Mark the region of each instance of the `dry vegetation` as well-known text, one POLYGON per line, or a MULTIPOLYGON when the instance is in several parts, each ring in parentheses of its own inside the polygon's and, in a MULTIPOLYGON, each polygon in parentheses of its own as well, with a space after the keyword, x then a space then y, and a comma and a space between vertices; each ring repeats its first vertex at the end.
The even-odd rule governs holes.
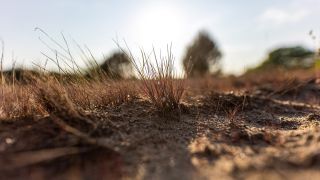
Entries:
POLYGON ((185 81, 184 76, 179 76, 176 72, 174 68, 174 59, 173 55, 171 51, 171 47, 168 47, 166 56, 157 55, 154 49, 152 55, 147 55, 145 52, 141 51, 142 57, 142 65, 137 64, 138 60, 130 53, 130 57, 134 66, 138 73, 139 78, 141 82, 140 89, 144 94, 152 103, 161 116, 167 116, 169 112, 169 118, 175 114, 180 113, 181 107, 181 100, 185 90, 185 81))
POLYGON ((152 57, 142 52, 142 65, 137 64, 138 60, 131 55, 127 54, 133 62, 140 79, 113 81, 103 76, 96 79, 88 78, 84 76, 70 76, 69 72, 58 76, 42 72, 38 75, 29 74, 27 82, 2 83, 0 98, 0 179, 172 179, 212 179, 216 178, 229 179, 250 179, 319 178, 320 145, 319 115, 320 87, 312 77, 312 73, 296 71, 288 75, 275 71, 271 79, 268 75, 249 75, 241 77, 186 79, 174 71, 174 60, 169 48, 165 57, 153 52, 152 57))

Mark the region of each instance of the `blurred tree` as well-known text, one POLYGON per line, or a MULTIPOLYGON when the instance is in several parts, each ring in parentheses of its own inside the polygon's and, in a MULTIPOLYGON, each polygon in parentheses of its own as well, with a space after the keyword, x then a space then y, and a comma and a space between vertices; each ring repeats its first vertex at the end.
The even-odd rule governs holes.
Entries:
POLYGON ((262 64, 255 68, 250 70, 250 71, 267 69, 270 68, 282 68, 286 69, 301 68, 308 68, 313 67, 314 63, 314 59, 313 58, 314 52, 300 46, 295 46, 293 47, 284 47, 276 49, 270 52, 267 59, 266 60, 262 62, 262 64))
POLYGON ((104 63, 100 66, 101 70, 103 70, 107 77, 114 79, 121 79, 133 77, 133 68, 131 62, 129 58, 125 53, 121 52, 116 52, 114 53, 104 61, 104 63))
POLYGON ((189 77, 203 76, 203 75, 211 73, 216 73, 220 72, 220 69, 219 62, 222 56, 222 54, 218 48, 216 43, 212 40, 207 32, 203 31, 201 31, 198 35, 194 41, 187 49, 185 57, 183 59, 183 65, 184 69, 188 76, 189 77))

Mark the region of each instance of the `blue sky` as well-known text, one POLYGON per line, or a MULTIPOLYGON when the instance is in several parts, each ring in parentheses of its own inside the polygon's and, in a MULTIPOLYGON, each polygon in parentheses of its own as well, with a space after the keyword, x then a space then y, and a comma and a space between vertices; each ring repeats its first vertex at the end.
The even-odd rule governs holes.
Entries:
POLYGON ((0 0, 0 38, 4 40, 7 60, 5 66, 10 67, 12 54, 17 63, 27 66, 35 62, 44 61, 45 59, 40 52, 46 52, 46 48, 37 38, 42 35, 33 28, 38 27, 43 29, 53 37, 59 40, 61 31, 69 38, 74 38, 81 44, 86 44, 98 59, 102 59, 102 54, 107 55, 117 49, 113 39, 125 39, 131 49, 135 52, 140 46, 148 50, 153 46, 159 49, 164 48, 166 44, 172 43, 174 55, 179 62, 186 47, 193 39, 199 30, 207 30, 218 43, 224 54, 222 64, 225 72, 232 73, 240 73, 245 69, 262 61, 266 54, 270 49, 284 45, 293 45, 300 44, 313 49, 313 44, 308 34, 309 30, 313 30, 320 35, 320 26, 319 22, 320 12, 320 0, 270 0, 266 1, 246 0, 242 1, 230 0, 200 0, 196 1, 168 0, 155 1, 149 0, 103 0, 88 1, 84 0, 57 0, 53 1, 35 0, 0 0))

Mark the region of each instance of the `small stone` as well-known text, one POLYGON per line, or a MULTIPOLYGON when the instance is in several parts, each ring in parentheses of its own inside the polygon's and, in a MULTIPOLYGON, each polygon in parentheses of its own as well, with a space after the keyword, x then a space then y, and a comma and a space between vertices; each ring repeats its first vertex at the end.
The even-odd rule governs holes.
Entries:
POLYGON ((12 144, 16 141, 14 139, 10 138, 6 138, 5 140, 6 144, 12 144))

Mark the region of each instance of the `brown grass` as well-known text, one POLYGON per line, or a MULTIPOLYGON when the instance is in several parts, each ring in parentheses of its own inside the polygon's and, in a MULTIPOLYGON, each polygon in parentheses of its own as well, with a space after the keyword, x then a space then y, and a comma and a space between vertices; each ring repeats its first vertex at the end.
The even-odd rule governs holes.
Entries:
POLYGON ((174 64, 175 60, 171 51, 171 47, 168 47, 166 56, 162 56, 160 51, 159 56, 153 48, 152 54, 147 54, 145 51, 141 50, 141 54, 140 65, 138 59, 134 57, 130 51, 129 52, 128 57, 130 57, 133 64, 141 82, 139 87, 143 93, 152 103, 161 116, 165 116, 169 112, 173 112, 181 109, 181 102, 183 95, 185 91, 185 76, 179 76, 175 70, 174 64))
POLYGON ((72 100, 76 105, 81 107, 86 110, 98 108, 102 108, 108 106, 115 106, 119 105, 123 103, 128 103, 133 99, 137 98, 138 94, 135 83, 134 81, 121 81, 117 82, 113 81, 91 81, 93 82, 80 83, 82 84, 77 83, 73 83, 65 85, 66 90, 72 100))
POLYGON ((9 82, 0 86, 0 119, 14 119, 24 117, 33 117, 31 118, 45 116, 51 113, 60 114, 61 117, 78 116, 79 112, 84 112, 88 110, 93 110, 97 108, 102 108, 108 106, 116 106, 124 103, 128 103, 137 97, 138 93, 134 82, 128 81, 113 82, 109 81, 75 82, 61 82, 56 77, 43 75, 42 77, 32 77, 32 81, 27 84, 18 83, 14 85, 9 82))
POLYGON ((1 89, 0 98, 0 118, 3 119, 12 119, 22 117, 28 117, 33 116, 44 115, 45 113, 44 109, 42 107, 37 101, 35 96, 37 95, 32 91, 32 86, 29 86, 19 85, 14 88, 11 87, 7 85, 2 85, 0 88, 1 89))

